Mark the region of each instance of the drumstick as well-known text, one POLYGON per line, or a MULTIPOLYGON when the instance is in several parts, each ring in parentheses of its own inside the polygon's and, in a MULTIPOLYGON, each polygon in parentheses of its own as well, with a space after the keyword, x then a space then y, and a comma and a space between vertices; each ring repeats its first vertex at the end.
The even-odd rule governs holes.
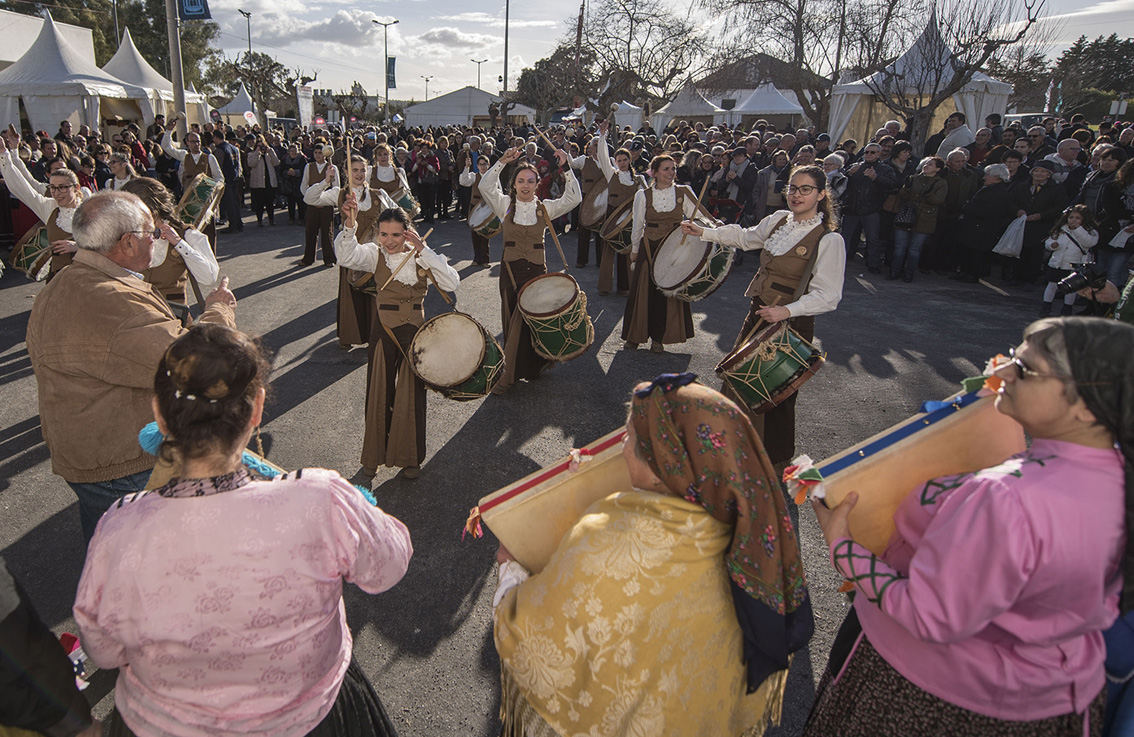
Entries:
MULTIPOLYGON (((391 275, 382 286, 381 289, 385 289, 402 269, 416 254, 416 250, 412 247, 406 257, 400 262, 391 275)), ((433 231, 431 227, 421 239, 423 243, 433 231)))
MULTIPOLYGON (((733 351, 731 355, 745 348, 757 331, 763 324, 766 320, 761 315, 757 321, 736 350, 733 351)), ((768 307, 776 306, 781 299, 778 295, 771 300, 770 304, 764 305, 768 307)))
POLYGON ((546 136, 538 127, 533 125, 533 127, 536 131, 539 136, 546 142, 553 152, 557 149, 553 142, 549 139, 546 136))
MULTIPOLYGON (((709 177, 706 177, 699 195, 698 196, 696 206, 703 210, 701 203, 707 189, 710 179, 709 177)), ((688 235, 684 233, 680 245, 684 246, 688 235)))
POLYGON ((554 227, 545 209, 543 209, 543 213, 545 221, 551 233, 552 238, 558 252, 564 264, 564 272, 569 274, 569 270, 566 258, 554 227))
POLYGON ((346 153, 346 180, 344 188, 346 194, 351 194, 351 157, 350 136, 346 135, 346 145, 345 149, 346 153))

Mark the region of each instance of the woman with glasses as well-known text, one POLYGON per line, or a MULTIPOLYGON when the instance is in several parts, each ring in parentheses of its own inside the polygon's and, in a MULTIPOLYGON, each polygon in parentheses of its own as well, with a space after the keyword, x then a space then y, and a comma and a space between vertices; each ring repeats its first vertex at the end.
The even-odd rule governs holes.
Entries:
MULTIPOLYGON (((775 212, 762 219, 755 227, 745 229, 738 225, 727 225, 717 228, 704 228, 692 222, 682 222, 683 231, 723 245, 745 250, 760 250, 762 264, 745 294, 753 300, 733 349, 745 343, 758 324, 773 324, 788 320, 791 327, 806 340, 814 339, 814 316, 835 310, 841 299, 846 252, 831 200, 826 190, 827 178, 822 168, 808 165, 794 170, 784 191, 789 209, 775 212)), ((795 394, 768 412, 759 415, 749 411, 749 416, 763 441, 773 464, 784 466, 795 456, 795 394)))
POLYGON ((1106 633, 1120 612, 1134 609, 1134 537, 1125 534, 1134 504, 1134 404, 1134 326, 1095 318, 1048 318, 1029 325, 1010 362, 998 368, 997 410, 1017 420, 1034 441, 1030 449, 990 469, 932 480, 912 490, 895 515, 896 528, 883 555, 876 556, 853 540, 846 519, 858 496, 853 494, 833 510, 813 501, 836 570, 858 589, 853 608, 836 638, 804 736, 957 735, 1011 737, 1096 737, 1103 733, 1104 691, 1108 673, 1118 682, 1131 676, 1111 668, 1132 653, 1106 633))
POLYGON ((139 177, 130 160, 130 154, 126 146, 122 146, 119 150, 112 154, 109 159, 109 166, 114 178, 107 183, 109 189, 120 190, 129 180, 139 177))
POLYGON ((19 145, 18 137, 6 130, 0 138, 0 172, 11 194, 35 213, 46 226, 48 239, 53 253, 47 279, 51 278, 70 263, 77 248, 71 233, 71 224, 75 211, 83 201, 83 194, 76 174, 64 166, 59 167, 50 174, 45 196, 41 191, 43 185, 33 179, 20 157, 12 155, 13 147, 19 145))

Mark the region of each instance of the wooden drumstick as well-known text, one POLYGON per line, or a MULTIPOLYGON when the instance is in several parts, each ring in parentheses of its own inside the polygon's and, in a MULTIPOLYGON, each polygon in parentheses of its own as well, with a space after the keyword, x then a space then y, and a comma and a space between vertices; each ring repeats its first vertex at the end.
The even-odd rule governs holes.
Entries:
MULTIPOLYGON (((381 289, 385 289, 408 262, 416 256, 416 249, 411 247, 409 252, 397 266, 390 276, 382 286, 381 289)), ((420 238, 423 244, 433 231, 432 228, 427 231, 425 235, 420 238)))
POLYGON ((545 209, 543 209, 544 218, 552 237, 554 243, 564 265, 564 273, 569 273, 569 269, 567 261, 556 232, 551 220, 545 209))
MULTIPOLYGON (((707 189, 710 179, 707 175, 697 200, 697 207, 703 210, 703 207, 701 203, 707 189)), ((681 242, 682 247, 686 242, 687 234, 683 234, 681 242)))
POLYGON ((345 143, 346 159, 346 179, 344 189, 346 194, 351 194, 351 155, 350 136, 347 134, 345 143))
POLYGON ((553 152, 557 149, 553 142, 536 126, 533 126, 537 133, 547 144, 551 148, 553 152))
MULTIPOLYGON (((746 347, 759 328, 764 324, 765 320, 763 316, 760 316, 757 321, 741 343, 739 350, 746 347)), ((781 298, 777 294, 766 307, 776 306, 779 302, 781 298)))

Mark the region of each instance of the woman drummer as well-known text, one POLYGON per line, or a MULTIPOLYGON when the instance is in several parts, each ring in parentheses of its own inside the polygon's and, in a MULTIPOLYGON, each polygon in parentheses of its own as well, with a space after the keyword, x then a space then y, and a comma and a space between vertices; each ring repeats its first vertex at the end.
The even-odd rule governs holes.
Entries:
POLYGON ((219 267, 207 237, 199 231, 183 224, 177 214, 173 195, 160 181, 149 177, 139 177, 126 183, 121 190, 137 195, 151 211, 155 225, 161 230, 161 237, 154 241, 153 255, 150 268, 143 274, 168 302, 188 304, 186 288, 189 274, 196 281, 201 294, 208 294, 219 277, 219 267))
MULTIPOLYGON (((598 148, 598 162, 608 182, 608 217, 625 202, 633 198, 637 192, 645 186, 641 177, 633 172, 631 165, 631 154, 626 148, 620 148, 616 151, 612 160, 607 154, 608 149, 606 136, 609 124, 605 119, 599 125, 598 148)), ((616 271, 618 295, 624 297, 629 295, 629 258, 627 254, 616 252, 607 241, 602 241, 603 245, 598 283, 599 295, 604 296, 610 293, 616 271)))
MULTIPOLYGON (((995 467, 932 480, 911 490, 893 517, 896 528, 880 557, 855 542, 847 518, 859 497, 852 493, 834 510, 813 502, 835 569, 858 589, 854 605, 837 636, 804 737, 868 737, 962 735, 970 737, 1096 737, 1103 733, 1104 684, 1129 681, 1130 651, 1104 633, 1119 613, 1134 610, 1134 536, 1130 536, 1134 494, 1134 326, 1100 318, 1048 318, 1029 325, 1011 359, 998 369, 997 411, 1018 421, 1033 441, 1030 448, 995 467), (1121 674, 1106 671, 1123 659, 1127 664, 1121 674)), ((1131 734, 1116 727, 1113 735, 1131 734)))
MULTIPOLYGON (((341 348, 348 349, 353 345, 369 343, 372 331, 373 301, 372 295, 351 286, 353 282, 364 280, 364 274, 352 273, 352 269, 340 263, 337 308, 337 335, 341 348)), ((369 175, 367 161, 359 155, 352 154, 349 166, 349 190, 356 196, 356 239, 360 242, 373 241, 374 229, 378 217, 385 208, 374 196, 368 184, 369 175)), ((329 194, 341 209, 348 194, 348 188, 334 187, 329 194)), ((341 231, 335 241, 335 252, 342 237, 341 231)), ((360 270, 369 273, 371 269, 360 270)))
MULTIPOLYGON (((738 225, 705 228, 690 221, 681 225, 685 233, 741 250, 761 250, 761 266, 746 292, 752 300, 749 312, 734 344, 734 351, 744 345, 758 327, 788 320, 790 327, 809 342, 814 336, 814 316, 835 310, 841 299, 845 256, 842 236, 836 232, 837 222, 831 201, 826 192, 827 179, 822 169, 814 165, 795 169, 785 190, 789 209, 770 214, 754 227, 745 229, 738 225)), ((749 413, 774 464, 781 467, 795 456, 795 394, 765 414, 749 413)))
POLYGON ((371 189, 384 191, 391 196, 399 190, 409 193, 410 189, 404 169, 394 164, 393 154, 388 144, 380 143, 374 148, 374 166, 369 179, 369 185, 371 189))
POLYGON ((491 166, 490 156, 482 151, 476 158, 476 172, 472 170, 472 156, 467 156, 465 160, 465 170, 459 174, 458 180, 461 187, 466 187, 470 188, 468 224, 470 228, 473 248, 473 260, 476 265, 486 267, 490 266, 490 239, 473 228, 481 223, 473 223, 472 214, 483 201, 479 188, 480 182, 491 166))
POLYGON ((423 302, 431 279, 440 290, 455 291, 461 278, 444 257, 430 250, 412 227, 408 214, 398 207, 382 210, 369 234, 363 234, 358 193, 369 194, 363 187, 346 195, 341 206, 345 226, 334 244, 339 261, 345 268, 372 274, 377 291, 374 301, 377 307, 368 349, 368 377, 363 448, 361 457, 362 473, 367 476, 375 475, 380 465, 404 468, 403 476, 408 479, 417 478, 425 455, 425 385, 414 373, 407 357, 411 343, 424 320, 423 302), (402 263, 412 257, 413 264, 402 263))
POLYGON ((84 198, 77 175, 64 167, 50 173, 47 191, 50 196, 43 196, 30 182, 30 172, 26 178, 20 170, 27 171, 25 166, 18 156, 13 154, 12 144, 18 145, 18 138, 13 139, 7 130, 0 137, 3 148, 0 154, 0 172, 11 194, 35 213, 38 218, 45 224, 52 254, 48 280, 70 263, 77 248, 70 231, 72 218, 84 198))
POLYGON ((684 342, 694 336, 690 303, 663 295, 654 282, 654 260, 666 237, 678 227, 683 219, 693 217, 699 210, 696 196, 688 187, 676 185, 676 163, 672 156, 662 153, 651 160, 650 171, 654 179, 650 186, 634 195, 632 236, 630 295, 626 305, 622 333, 625 349, 634 350, 647 339, 651 339, 651 352, 664 353, 664 344, 684 342))
POLYGON ((500 280, 501 304, 506 366, 504 376, 492 391, 499 394, 518 379, 536 379, 550 363, 538 355, 533 348, 530 331, 517 309, 518 293, 528 281, 547 272, 544 245, 548 224, 580 204, 582 199, 579 183, 568 165, 568 153, 558 148, 555 153, 559 166, 564 172, 566 186, 563 195, 555 200, 541 201, 536 196, 539 180, 536 166, 526 161, 518 161, 522 150, 514 147, 507 150, 500 159, 484 174, 478 187, 480 193, 503 223, 504 247, 500 280), (501 171, 510 165, 511 173, 510 196, 502 191, 500 181, 501 171))

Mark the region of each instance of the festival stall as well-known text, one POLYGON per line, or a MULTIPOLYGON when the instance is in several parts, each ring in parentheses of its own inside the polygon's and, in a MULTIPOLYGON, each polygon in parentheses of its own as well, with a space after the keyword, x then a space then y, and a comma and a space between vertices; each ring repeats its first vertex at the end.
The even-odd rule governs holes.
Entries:
MULTIPOLYGON (((140 53, 133 41, 129 29, 125 29, 119 49, 108 63, 102 67, 103 71, 129 84, 133 84, 146 90, 149 95, 146 99, 139 101, 145 125, 150 125, 154 120, 156 114, 163 114, 168 121, 174 112, 174 95, 172 83, 155 70, 140 53)), ((206 123, 207 117, 202 117, 202 103, 204 99, 202 95, 186 90, 185 95, 188 123, 206 123)))
MULTIPOLYGON (((427 101, 407 107, 404 112, 407 127, 419 127, 453 125, 488 127, 491 123, 490 105, 494 103, 500 105, 504 98, 484 91, 472 86, 467 86, 427 101)), ((536 121, 536 111, 528 106, 513 104, 508 111, 506 124, 517 124, 530 123, 536 121)))
POLYGON ((691 85, 684 88, 668 103, 656 111, 651 117, 651 122, 655 130, 660 132, 664 128, 672 121, 679 119, 693 124, 700 122, 708 126, 716 122, 722 122, 726 116, 726 111, 710 102, 691 85))

